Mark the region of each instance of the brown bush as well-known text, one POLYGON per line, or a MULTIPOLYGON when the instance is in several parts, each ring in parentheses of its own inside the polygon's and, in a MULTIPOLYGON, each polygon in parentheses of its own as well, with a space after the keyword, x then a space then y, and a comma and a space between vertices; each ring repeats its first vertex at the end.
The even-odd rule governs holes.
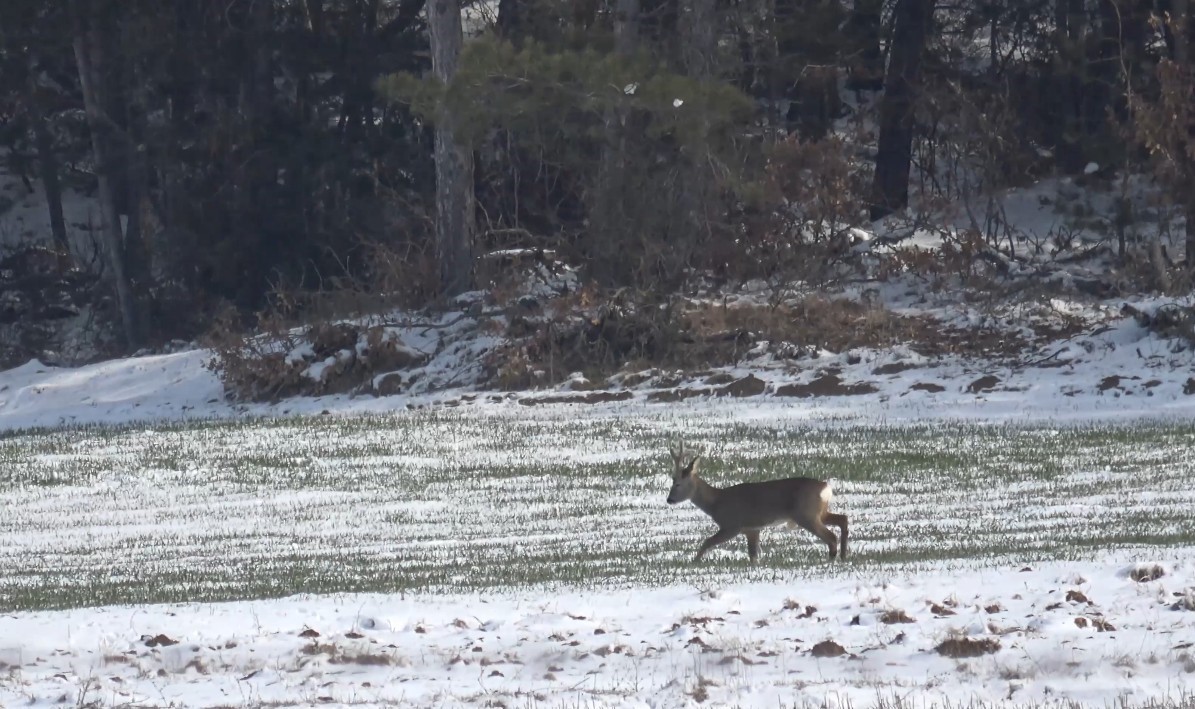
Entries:
POLYGON ((789 283, 826 283, 837 278, 836 266, 844 262, 852 244, 850 228, 860 222, 866 189, 866 182, 844 141, 834 138, 813 142, 803 142, 794 136, 774 146, 766 157, 767 162, 761 182, 758 210, 744 216, 745 228, 743 238, 727 245, 726 253, 719 253, 716 260, 724 264, 728 274, 739 279, 764 278, 781 290, 789 283))
POLYGON ((410 351, 380 326, 367 327, 343 323, 321 323, 308 327, 289 328, 275 318, 262 318, 257 334, 249 335, 238 329, 225 316, 206 338, 206 343, 216 353, 206 366, 219 376, 230 399, 237 401, 273 401, 292 396, 311 396, 360 391, 376 394, 398 393, 404 378, 389 382, 383 391, 373 391, 370 387, 376 375, 418 367, 426 362, 426 358, 410 351), (312 364, 334 358, 317 379, 305 374, 312 364), (295 356, 305 343, 310 345, 311 355, 295 356))
POLYGON ((945 640, 935 647, 935 651, 944 656, 955 658, 971 658, 993 653, 1002 648, 999 641, 992 638, 974 639, 963 637, 957 637, 945 640))

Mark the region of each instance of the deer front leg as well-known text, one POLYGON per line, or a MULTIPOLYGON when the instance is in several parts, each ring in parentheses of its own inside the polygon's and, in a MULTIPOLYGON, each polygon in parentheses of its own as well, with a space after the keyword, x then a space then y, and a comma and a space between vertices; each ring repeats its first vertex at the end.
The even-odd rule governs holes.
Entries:
POLYGON ((696 556, 696 560, 700 561, 705 553, 714 546, 722 544, 730 540, 738 534, 740 530, 732 528, 722 528, 704 541, 696 556))
POLYGON ((760 536, 759 530, 752 530, 744 533, 746 537, 748 546, 748 550, 750 561, 754 563, 757 559, 759 554, 760 544, 759 540, 760 536))

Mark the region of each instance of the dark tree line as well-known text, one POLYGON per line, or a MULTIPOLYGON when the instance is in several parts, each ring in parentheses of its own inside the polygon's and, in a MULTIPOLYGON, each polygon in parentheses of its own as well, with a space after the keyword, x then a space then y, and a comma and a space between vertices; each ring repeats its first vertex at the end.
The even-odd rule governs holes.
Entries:
POLYGON ((942 170, 949 154, 982 171, 984 189, 1014 186, 1044 174, 1081 172, 1088 162, 1156 172, 1188 219, 1187 263, 1195 263, 1195 159, 1191 17, 1188 0, 965 0, 947 5, 928 0, 515 0, 463 6, 459 0, 8 0, 0 5, 0 138, 12 173, 44 186, 51 230, 42 240, 61 255, 64 268, 77 261, 82 225, 66 223, 62 207, 64 189, 90 194, 100 210, 86 237, 100 245, 128 345, 197 332, 220 306, 255 312, 283 289, 328 289, 346 283, 407 302, 421 302, 474 287, 473 259, 480 250, 514 246, 555 248, 578 260, 599 283, 667 289, 693 266, 750 275, 761 268, 760 244, 789 249, 809 237, 783 227, 823 202, 836 204, 832 221, 862 223, 901 212, 914 196, 960 197, 942 170), (833 172, 834 200, 807 199, 833 172), (836 154, 848 165, 841 174, 825 162, 836 154))

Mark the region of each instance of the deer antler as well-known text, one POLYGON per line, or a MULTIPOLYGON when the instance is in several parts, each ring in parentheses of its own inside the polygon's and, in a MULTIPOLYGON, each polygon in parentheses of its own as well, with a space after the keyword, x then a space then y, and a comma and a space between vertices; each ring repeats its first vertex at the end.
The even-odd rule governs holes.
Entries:
POLYGON ((678 466, 682 464, 684 453, 684 443, 682 439, 678 441, 679 445, 679 448, 674 448, 670 446, 669 449, 674 461, 678 466))

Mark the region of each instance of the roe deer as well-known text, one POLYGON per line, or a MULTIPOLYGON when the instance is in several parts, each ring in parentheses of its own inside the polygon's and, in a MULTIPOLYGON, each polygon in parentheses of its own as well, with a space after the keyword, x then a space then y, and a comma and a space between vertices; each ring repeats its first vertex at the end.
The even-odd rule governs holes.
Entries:
POLYGON ((703 542, 696 556, 699 561, 709 549, 732 539, 740 533, 746 535, 750 560, 754 563, 758 558, 760 529, 786 523, 790 528, 799 526, 811 532, 827 544, 831 561, 838 556, 839 538, 826 525, 832 525, 841 529, 841 552, 844 559, 847 553, 848 516, 829 512, 832 490, 827 482, 805 477, 796 477, 759 482, 741 483, 721 490, 703 481, 696 472, 696 464, 701 455, 697 454, 685 463, 683 440, 679 450, 670 449, 674 462, 673 484, 666 500, 670 505, 690 500, 718 524, 719 530, 703 542))

